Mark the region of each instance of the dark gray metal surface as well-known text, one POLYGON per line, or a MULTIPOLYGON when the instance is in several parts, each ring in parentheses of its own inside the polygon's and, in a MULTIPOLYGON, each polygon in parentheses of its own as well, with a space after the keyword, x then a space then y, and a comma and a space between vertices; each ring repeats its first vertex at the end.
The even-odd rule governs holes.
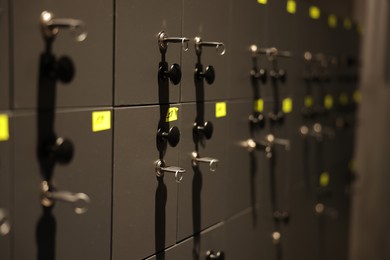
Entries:
POLYGON ((10 105, 9 80, 9 14, 8 1, 2 0, 0 2, 0 109, 8 109, 10 105))

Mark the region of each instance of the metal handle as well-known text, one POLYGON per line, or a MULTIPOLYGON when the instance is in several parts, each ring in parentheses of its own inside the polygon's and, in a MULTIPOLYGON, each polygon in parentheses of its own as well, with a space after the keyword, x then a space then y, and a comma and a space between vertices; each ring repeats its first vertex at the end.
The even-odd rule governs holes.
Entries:
POLYGON ((225 46, 223 42, 209 42, 201 41, 203 40, 199 37, 195 37, 194 42, 195 40, 195 48, 197 55, 201 55, 203 46, 208 47, 215 47, 216 49, 217 54, 221 55, 221 56, 225 54, 226 51, 225 46))
POLYGON ((272 146, 276 144, 278 145, 282 145, 284 146, 286 151, 290 150, 291 147, 290 140, 287 139, 275 138, 274 135, 270 134, 266 136, 265 140, 272 146))
POLYGON ((324 136, 326 136, 330 138, 333 138, 335 134, 333 129, 329 127, 324 127, 319 123, 315 123, 312 128, 313 129, 309 129, 309 127, 304 125, 300 127, 300 131, 301 135, 305 137, 307 136, 311 136, 315 138, 319 141, 322 141, 324 136))
POLYGON ((209 168, 211 172, 215 172, 216 171, 218 166, 219 160, 214 158, 208 157, 199 157, 199 155, 195 150, 192 154, 192 162, 194 167, 196 167, 200 164, 198 163, 205 163, 209 164, 209 168))
POLYGON ((69 29, 74 36, 76 40, 80 42, 85 40, 87 36, 87 32, 85 29, 85 23, 81 20, 69 18, 54 18, 54 14, 48 11, 43 11, 41 14, 40 21, 42 29, 43 34, 46 39, 53 39, 58 34, 60 29, 69 29))
POLYGON ((272 145, 268 142, 264 141, 260 141, 258 142, 252 139, 249 139, 244 142, 243 146, 246 147, 249 152, 253 152, 255 150, 264 150, 267 158, 271 158, 272 156, 272 145))
POLYGON ((188 46, 189 38, 183 37, 167 37, 167 35, 164 31, 162 31, 157 34, 158 39, 158 44, 161 52, 164 53, 165 53, 168 47, 168 43, 181 43, 182 45, 183 51, 187 51, 188 50, 188 46))
POLYGON ((73 204, 75 213, 78 214, 82 214, 86 213, 88 209, 87 206, 90 202, 90 200, 89 196, 84 193, 74 193, 67 191, 56 191, 52 189, 47 181, 43 181, 42 184, 42 193, 41 204, 46 207, 50 207, 54 205, 55 201, 60 201, 64 202, 71 203, 73 204))
POLYGON ((277 231, 273 232, 271 235, 273 244, 276 245, 278 245, 281 241, 281 233, 277 231))
POLYGON ((183 177, 183 173, 184 173, 187 171, 183 168, 182 168, 174 166, 166 166, 165 161, 163 160, 157 160, 156 162, 156 166, 155 171, 156 169, 156 174, 158 177, 162 177, 164 174, 166 172, 175 174, 175 179, 177 183, 180 183, 182 181, 183 177))
POLYGON ((215 253, 214 252, 213 250, 210 250, 206 252, 206 258, 207 260, 218 259, 223 260, 224 258, 224 252, 220 251, 219 251, 215 253))
POLYGON ((11 227, 8 215, 8 212, 4 209, 0 208, 0 236, 4 236, 8 234, 10 231, 11 227))
POLYGON ((281 51, 274 47, 268 48, 258 48, 257 45, 254 44, 250 46, 250 51, 251 51, 253 55, 266 55, 273 58, 275 57, 279 57, 288 58, 292 57, 292 53, 289 51, 281 51))
POLYGON ((338 217, 338 210, 334 208, 326 206, 325 204, 321 203, 317 203, 315 206, 315 214, 319 216, 324 216, 324 215, 329 217, 332 219, 337 219, 338 217))

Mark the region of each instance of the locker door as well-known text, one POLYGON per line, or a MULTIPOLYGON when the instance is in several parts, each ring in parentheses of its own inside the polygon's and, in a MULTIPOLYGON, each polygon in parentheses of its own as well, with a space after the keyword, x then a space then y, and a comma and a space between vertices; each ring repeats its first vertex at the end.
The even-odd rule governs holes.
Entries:
POLYGON ((43 113, 38 116, 33 113, 20 113, 14 117, 14 127, 15 147, 13 153, 14 180, 15 188, 13 193, 14 201, 14 240, 13 255, 15 259, 82 259, 89 258, 106 260, 110 258, 111 228, 112 131, 110 130, 111 124, 111 111, 106 110, 96 115, 92 109, 82 111, 60 112, 55 113, 55 143, 51 143, 52 133, 44 126, 51 123, 52 115, 43 113))
POLYGON ((164 51, 160 51, 158 40, 158 34, 163 31, 168 38, 175 37, 190 37, 185 33, 182 34, 182 1, 178 0, 170 1, 131 1, 121 0, 116 2, 116 24, 115 67, 115 105, 152 104, 174 102, 179 102, 180 84, 180 80, 177 74, 162 78, 158 76, 159 67, 165 62, 167 63, 164 71, 168 72, 173 64, 179 65, 183 74, 184 69, 181 65, 181 55, 188 55, 180 52, 187 47, 188 42, 182 42, 180 38, 176 43, 172 42, 166 42, 162 44, 169 44, 164 51), (161 102, 161 99, 168 90, 171 94, 166 96, 164 102, 161 102))
POLYGON ((10 105, 9 86, 9 74, 8 70, 9 66, 9 51, 8 47, 9 43, 9 26, 8 22, 9 16, 8 1, 2 0, 0 2, 0 109, 8 109, 10 105))
POLYGON ((92 1, 85 2, 52 0, 48 1, 32 1, 15 0, 13 4, 13 10, 12 21, 13 25, 14 63, 14 104, 16 108, 34 108, 38 106, 37 99, 38 84, 43 81, 42 74, 45 72, 50 75, 51 79, 56 78, 57 90, 57 103, 59 107, 77 107, 106 106, 112 104, 112 76, 113 60, 112 56, 113 42, 113 1, 100 2, 92 1), (53 66, 41 65, 49 60, 53 66), (62 27, 57 33, 58 26, 62 27), (50 12, 42 15, 44 11, 50 12))
MULTIPOLYGON (((182 166, 178 161, 178 152, 183 141, 183 129, 179 126, 182 115, 181 107, 173 104, 170 108, 178 108, 178 119, 167 123, 168 105, 162 106, 151 106, 124 108, 118 108, 115 112, 114 168, 113 233, 113 259, 138 259, 147 257, 174 244, 176 239, 177 192, 181 176, 175 176, 175 172, 160 172, 164 175, 158 177, 156 172, 157 160, 164 160, 166 166, 182 166), (180 142, 178 144, 178 137, 174 127, 178 128, 182 135, 180 142), (166 133, 166 139, 157 134, 161 128, 160 133, 166 133)), ((183 181, 191 179, 190 169, 183 167, 187 172, 183 173, 183 181)))

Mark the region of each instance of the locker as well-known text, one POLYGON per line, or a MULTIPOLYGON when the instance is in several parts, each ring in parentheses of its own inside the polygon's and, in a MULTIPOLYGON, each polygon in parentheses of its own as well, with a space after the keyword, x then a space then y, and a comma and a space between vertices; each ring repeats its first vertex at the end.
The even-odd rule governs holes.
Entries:
MULTIPOLYGON (((11 210, 11 148, 13 135, 9 133, 13 129, 10 129, 12 122, 12 118, 7 119, 8 123, 8 133, 9 137, 5 139, 3 135, 0 139, 0 250, 2 259, 9 260, 11 259, 11 239, 13 224, 13 216, 11 210)), ((5 114, 9 117, 8 113, 2 113, 5 111, 1 111, 0 116, 3 117, 1 120, 5 120, 4 119, 5 114)), ((4 121, 0 123, 1 132, 3 133, 4 121)))
POLYGON ((178 221, 177 240, 181 240, 199 232, 226 218, 227 194, 226 185, 227 163, 226 142, 228 127, 229 107, 227 104, 227 113, 225 117, 220 117, 216 118, 216 102, 207 102, 205 103, 192 103, 182 104, 181 109, 181 143, 179 153, 179 165, 187 170, 186 178, 183 179, 178 188, 178 221), (194 127, 194 122, 199 123, 198 126, 202 125, 206 122, 213 124, 213 130, 211 138, 207 139, 203 137, 197 137, 194 127), (193 156, 196 150, 199 159, 210 160, 204 163, 200 162, 196 163, 193 156), (215 160, 219 161, 216 167, 215 160), (195 142, 198 138, 201 142, 195 142))
MULTIPOLYGON (((189 37, 187 32, 182 34, 181 26, 182 22, 182 1, 176 0, 167 2, 165 1, 146 1, 138 2, 121 0, 116 3, 115 70, 115 105, 153 104, 162 103, 174 103, 179 101, 180 87, 180 80, 176 85, 169 79, 159 80, 158 74, 160 63, 164 58, 159 48, 158 37, 159 32, 165 32, 167 37, 189 37), (164 101, 160 99, 164 97, 164 101)), ((184 70, 193 68, 187 68, 181 64, 181 56, 188 55, 188 52, 180 51, 188 45, 192 49, 192 43, 184 42, 180 40, 176 43, 169 43, 165 51, 165 60, 168 64, 168 68, 174 64, 181 66, 182 78, 184 80, 184 70)), ((190 80, 194 77, 191 75, 190 80)))
POLYGON ((182 26, 183 34, 192 40, 189 50, 183 54, 183 73, 181 97, 181 102, 189 102, 200 101, 197 96, 198 90, 200 88, 204 89, 204 95, 201 100, 208 100, 226 99, 229 84, 228 77, 228 64, 230 48, 229 36, 230 12, 230 1, 208 1, 204 0, 200 1, 189 0, 185 0, 183 7, 183 22, 182 26), (203 72, 206 72, 207 67, 213 66, 215 73, 215 78, 214 82, 207 83, 206 81, 196 80, 194 72, 198 63, 203 66, 203 72), (199 57, 194 47, 194 37, 200 37, 203 43, 212 43, 220 43, 212 46, 201 46, 202 51, 199 57), (215 13, 218 13, 218 19, 215 19, 215 13), (220 55, 225 51, 225 55, 220 55))
POLYGON ((231 258, 226 254, 227 246, 225 241, 226 239, 226 229, 224 224, 220 223, 206 230, 195 236, 185 240, 168 249, 167 250, 149 258, 146 260, 170 259, 168 260, 190 259, 199 260, 218 259, 222 259, 231 258))
POLYGON ((13 45, 14 69, 13 73, 14 91, 13 100, 15 108, 20 109, 33 108, 37 107, 37 92, 39 81, 41 59, 40 55, 54 54, 58 61, 58 67, 57 76, 64 76, 68 78, 57 81, 57 107, 79 107, 106 106, 112 104, 112 76, 113 60, 112 56, 113 44, 113 3, 109 1, 97 3, 93 1, 80 3, 75 1, 68 2, 56 1, 43 1, 35 2, 16 0, 13 4, 12 22, 14 31, 13 36, 13 45), (68 27, 60 29, 57 35, 47 41, 43 34, 44 28, 48 29, 55 33, 58 23, 69 24, 75 27, 68 27), (45 11, 52 13, 52 19, 46 23, 49 27, 43 27, 41 14, 45 11), (68 77, 73 74, 73 80, 68 77), (93 10, 88 6, 94 6, 93 10), (25 46, 28 41, 28 47, 25 46))
POLYGON ((115 109, 114 167, 114 189, 113 212, 113 259, 138 259, 147 257, 174 244, 176 240, 177 208, 177 201, 178 185, 174 173, 164 173, 163 177, 156 177, 156 163, 157 159, 163 159, 167 166, 181 166, 187 171, 183 175, 183 182, 192 178, 190 169, 178 162, 178 152, 184 140, 184 132, 180 124, 183 117, 181 105, 171 105, 178 108, 178 120, 169 123, 169 127, 160 124, 165 122, 168 106, 164 106, 154 106, 122 108, 115 109), (181 139, 177 147, 168 146, 161 156, 158 148, 157 135, 160 126, 168 129, 177 126, 181 133, 181 139))
POLYGON ((2 0, 0 2, 0 108, 1 110, 10 108, 9 79, 9 25, 8 21, 9 17, 8 1, 2 0))
POLYGON ((58 139, 63 138, 71 142, 73 148, 69 150, 69 144, 61 147, 45 146, 47 139, 37 143, 38 129, 44 137, 50 138, 50 133, 42 124, 50 124, 50 114, 40 114, 38 118, 35 113, 30 112, 18 113, 14 118, 14 148, 13 152, 14 186, 13 196, 14 212, 13 255, 15 259, 30 259, 34 256, 38 259, 82 259, 89 257, 96 259, 110 259, 111 227, 112 145, 112 132, 109 128, 111 123, 110 116, 99 119, 106 122, 105 128, 100 128, 101 131, 93 132, 91 124, 94 110, 87 109, 76 111, 63 111, 55 113, 55 129, 58 139), (43 180, 48 173, 52 175, 47 180, 50 186, 44 185, 43 180), (69 163, 60 164, 56 161, 68 159, 69 163), (45 160, 38 160, 44 154, 50 156, 45 160), (57 160, 53 163, 52 156, 57 160), (51 208, 49 202, 54 202, 51 208))

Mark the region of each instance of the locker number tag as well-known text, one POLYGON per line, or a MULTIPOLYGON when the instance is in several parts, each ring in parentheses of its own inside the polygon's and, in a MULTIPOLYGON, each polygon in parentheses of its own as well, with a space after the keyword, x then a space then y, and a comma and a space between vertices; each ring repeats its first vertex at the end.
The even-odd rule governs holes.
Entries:
POLYGON ((339 99, 339 103, 343 106, 347 106, 349 102, 349 98, 347 94, 347 93, 344 92, 340 94, 339 99))
POLYGON ((254 103, 254 111, 259 112, 259 113, 263 112, 264 108, 264 103, 263 99, 257 99, 254 103))
POLYGON ((309 9, 309 16, 313 19, 319 19, 321 14, 321 13, 320 9, 316 6, 311 6, 309 9))
POLYGON ((305 95, 304 102, 305 107, 309 108, 313 107, 314 101, 313 102, 313 97, 309 95, 307 95, 306 97, 305 95))
POLYGON ((286 4, 286 8, 287 12, 291 14, 295 14, 296 12, 296 1, 294 0, 288 0, 286 4))
POLYGON ((92 130, 93 132, 97 132, 101 131, 108 130, 111 128, 111 111, 96 111, 92 113, 92 130))
POLYGON ((325 172, 321 173, 319 181, 320 186, 323 187, 327 187, 329 185, 330 181, 330 177, 328 172, 325 172))
POLYGON ((170 107, 168 110, 166 117, 166 122, 170 122, 178 120, 178 116, 179 108, 177 107, 170 107))
POLYGON ((215 112, 216 118, 218 118, 225 117, 227 114, 226 102, 217 102, 215 106, 215 112))
POLYGON ((282 108, 283 112, 287 114, 292 112, 293 108, 293 102, 291 98, 285 98, 283 101, 282 108))
POLYGON ((9 138, 9 124, 8 115, 4 114, 0 114, 0 141, 7 141, 9 138))
POLYGON ((256 1, 260 4, 264 4, 263 5, 267 4, 268 0, 258 0, 256 1))
POLYGON ((337 26, 338 21, 337 20, 337 16, 333 14, 332 14, 328 16, 328 24, 330 28, 336 28, 337 26))
POLYGON ((328 96, 327 94, 324 98, 324 107, 328 110, 330 110, 333 106, 333 98, 332 96, 328 94, 328 96))

